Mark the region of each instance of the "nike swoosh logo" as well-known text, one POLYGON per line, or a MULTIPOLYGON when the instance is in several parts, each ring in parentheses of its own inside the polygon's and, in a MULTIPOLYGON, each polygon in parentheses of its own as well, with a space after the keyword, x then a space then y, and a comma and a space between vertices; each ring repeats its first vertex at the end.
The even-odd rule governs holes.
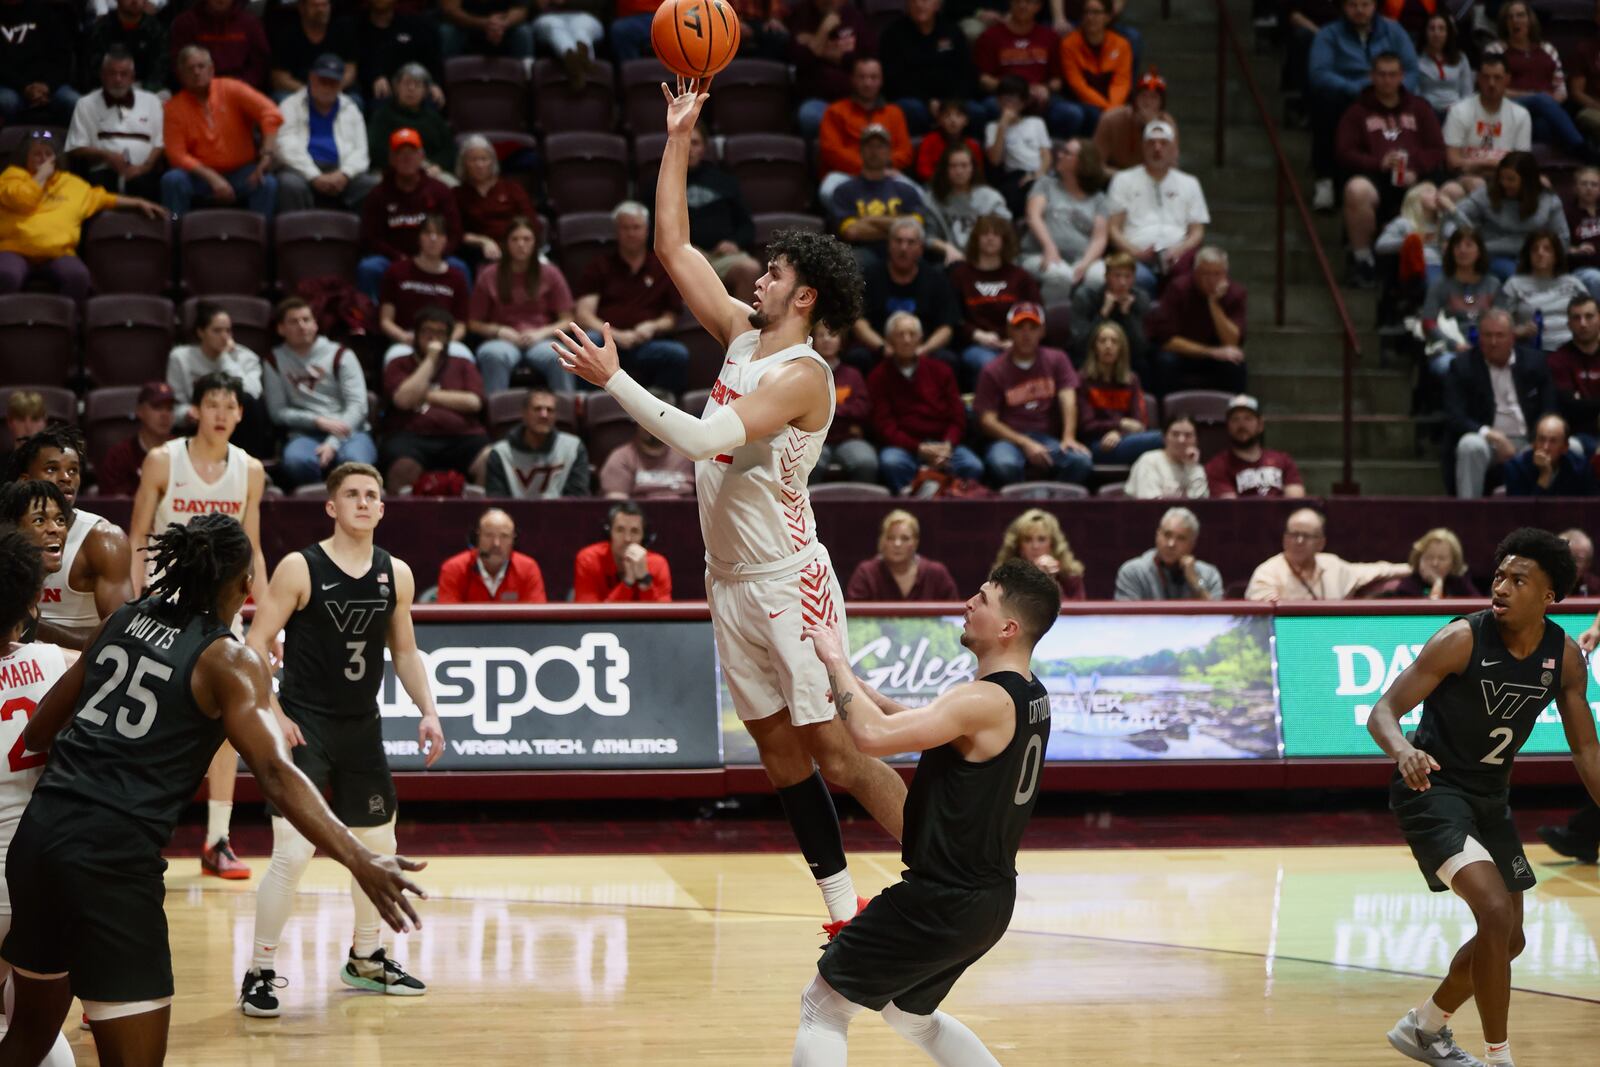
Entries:
POLYGON ((769 619, 775 619, 789 609, 786 608, 776 612, 769 613, 769 619))
POLYGON ((1481 661, 1480 664, 1483 667, 1488 667, 1497 665, 1502 661, 1491 661, 1486 659, 1481 661))
POLYGON ((326 591, 336 587, 340 583, 336 581, 333 583, 320 584, 320 588, 322 591, 326 591))

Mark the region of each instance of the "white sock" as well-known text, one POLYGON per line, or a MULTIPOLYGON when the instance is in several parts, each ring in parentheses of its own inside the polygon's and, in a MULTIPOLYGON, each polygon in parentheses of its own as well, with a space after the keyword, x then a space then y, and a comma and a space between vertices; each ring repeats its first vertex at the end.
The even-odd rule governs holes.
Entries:
POLYGON ((830 916, 830 920, 835 922, 850 919, 856 915, 858 900, 848 868, 816 882, 821 891, 830 916))
POLYGON ((208 819, 206 843, 209 848, 218 842, 228 837, 233 805, 231 801, 210 800, 207 805, 208 811, 208 819))
POLYGON ((281 816, 272 819, 273 831, 273 849, 271 859, 257 891, 252 970, 276 970, 275 956, 285 924, 291 912, 298 883, 314 854, 314 845, 281 816))
POLYGON ((1446 1025, 1452 1013, 1446 1012, 1435 1004, 1431 996, 1420 1006, 1416 1010, 1417 1024, 1420 1029, 1429 1033, 1436 1033, 1446 1025))
MULTIPOLYGON (((352 946, 355 956, 370 957, 382 947, 382 921, 377 908, 352 878, 351 889, 355 918, 352 946)), ((393 818, 381 826, 352 828, 352 833, 369 849, 378 854, 393 855, 396 851, 395 824, 393 818)))
POLYGON ((1498 1044, 1486 1044, 1486 1053, 1484 1059, 1486 1064, 1511 1065, 1513 1062, 1509 1045, 1509 1040, 1498 1044))
POLYGON ((942 1067, 1000 1067, 999 1063, 986 1048, 973 1031, 951 1015, 940 1011, 924 1016, 910 1014, 889 1003, 882 1012, 886 1023, 918 1047, 942 1067))
POLYGON ((790 1067, 846 1067, 848 1058, 847 1045, 848 1027, 853 1016, 864 1009, 846 999, 831 988, 818 974, 802 995, 801 1017, 790 1067))

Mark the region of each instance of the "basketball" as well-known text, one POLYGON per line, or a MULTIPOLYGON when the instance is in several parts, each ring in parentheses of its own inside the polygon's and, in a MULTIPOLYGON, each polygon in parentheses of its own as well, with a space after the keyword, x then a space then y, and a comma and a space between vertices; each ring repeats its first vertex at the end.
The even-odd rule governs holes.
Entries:
POLYGON ((738 16, 726 0, 666 0, 658 8, 653 19, 651 32, 653 49, 662 63, 676 74, 689 78, 706 78, 721 72, 735 56, 739 48, 741 32, 738 16))

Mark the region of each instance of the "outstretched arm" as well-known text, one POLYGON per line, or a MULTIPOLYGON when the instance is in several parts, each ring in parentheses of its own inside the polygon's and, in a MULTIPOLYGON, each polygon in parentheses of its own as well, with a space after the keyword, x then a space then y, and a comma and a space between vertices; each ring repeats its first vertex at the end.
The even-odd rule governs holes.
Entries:
POLYGON ((129 575, 131 596, 137 598, 144 588, 149 565, 146 551, 150 537, 156 532, 152 530, 156 509, 166 489, 170 471, 170 459, 165 445, 152 450, 143 461, 138 488, 134 499, 129 531, 130 567, 129 575))
POLYGON ((237 642, 224 640, 213 643, 201 657, 194 672, 193 691, 199 706, 218 710, 228 738, 250 768, 267 799, 316 846, 348 869, 391 928, 401 932, 420 928, 421 921, 405 893, 427 896, 404 872, 422 870, 425 864, 397 856, 380 856, 370 851, 334 816, 320 792, 294 764, 279 732, 275 729, 269 704, 270 684, 266 660, 253 649, 237 642))
POLYGON ((811 626, 805 630, 802 638, 812 640, 816 654, 827 670, 835 708, 860 752, 870 756, 886 756, 902 752, 925 751, 965 737, 972 738, 985 731, 1008 725, 1009 698, 1003 689, 991 683, 979 682, 955 687, 919 709, 902 709, 890 717, 869 694, 854 675, 836 632, 831 628, 811 626))
POLYGON ((1597 741, 1594 714, 1587 700, 1588 665, 1578 646, 1569 638, 1566 644, 1563 662, 1563 684, 1556 703, 1573 761, 1586 788, 1596 803, 1600 803, 1600 741, 1597 741))
POLYGON ((703 254, 691 244, 686 193, 686 172, 690 138, 701 110, 708 98, 709 80, 686 80, 679 76, 676 95, 663 82, 662 90, 667 102, 667 140, 658 171, 654 249, 693 315, 707 332, 725 347, 733 338, 747 329, 751 308, 730 296, 725 286, 703 254))
POLYGON ((1378 744, 1396 763, 1408 786, 1417 791, 1424 791, 1430 787, 1429 772, 1440 769, 1438 763, 1428 754, 1414 747, 1399 728, 1399 719, 1427 697, 1447 676, 1460 673, 1468 667, 1474 643, 1470 626, 1465 620, 1458 620, 1441 629, 1431 638, 1413 663, 1405 669, 1372 709, 1367 724, 1368 730, 1378 744))
MULTIPOLYGON (((90 664, 88 656, 77 656, 65 672, 38 703, 23 732, 23 742, 27 752, 44 753, 52 746, 55 738, 75 713, 85 677, 90 664)), ((103 621, 91 637, 86 647, 91 647, 105 625, 103 621)))

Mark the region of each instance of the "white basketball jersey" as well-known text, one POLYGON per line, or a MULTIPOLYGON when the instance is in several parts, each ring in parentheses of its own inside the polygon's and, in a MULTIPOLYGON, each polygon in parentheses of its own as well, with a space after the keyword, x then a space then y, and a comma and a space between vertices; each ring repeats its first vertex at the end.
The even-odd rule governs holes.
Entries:
POLYGON ((0 657, 0 858, 9 845, 21 816, 45 765, 46 755, 26 752, 23 746, 22 734, 37 705, 66 668, 61 648, 53 644, 35 642, 23 645, 9 655, 0 657))
POLYGON ((74 510, 74 522, 68 532, 64 547, 62 565, 56 573, 46 576, 40 602, 40 614, 43 621, 65 626, 95 626, 100 620, 93 591, 81 592, 70 588, 69 579, 77 554, 95 525, 104 520, 99 516, 83 510, 74 510))
POLYGON ((175 439, 167 446, 170 459, 168 486, 157 506, 151 532, 152 536, 161 533, 170 524, 186 525, 195 516, 208 513, 223 513, 242 521, 248 493, 249 455, 237 446, 229 443, 224 472, 216 481, 211 483, 203 482, 194 470, 189 453, 190 440, 175 439))
POLYGON ((834 392, 830 368, 808 344, 796 345, 761 359, 753 359, 760 339, 759 331, 751 330, 734 339, 701 418, 755 390, 763 376, 774 368, 797 359, 814 359, 828 375, 829 422, 817 431, 805 431, 790 426, 769 437, 749 441, 732 452, 695 463, 699 515, 708 558, 727 565, 775 564, 804 551, 816 541, 815 524, 806 482, 817 461, 834 414, 834 392))

